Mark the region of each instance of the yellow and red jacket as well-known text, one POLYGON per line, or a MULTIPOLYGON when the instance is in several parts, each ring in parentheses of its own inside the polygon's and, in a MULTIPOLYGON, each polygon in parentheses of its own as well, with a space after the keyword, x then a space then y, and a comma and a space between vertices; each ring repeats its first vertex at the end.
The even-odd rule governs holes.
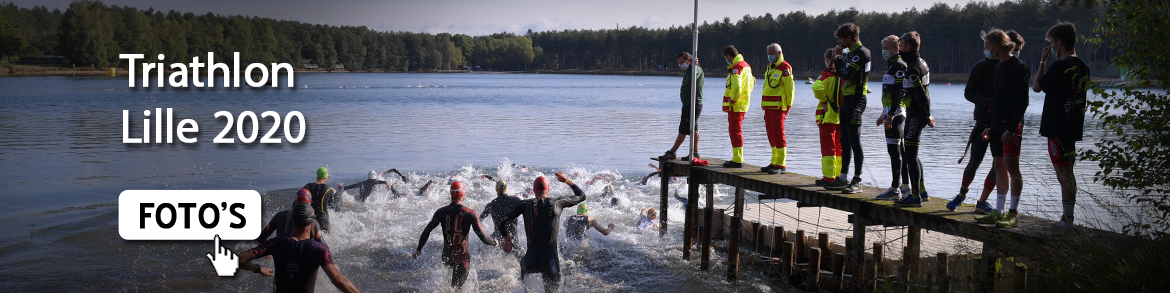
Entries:
POLYGON ((761 107, 765 110, 776 110, 787 111, 789 107, 793 104, 795 89, 790 64, 785 62, 782 54, 779 55, 775 64, 770 64, 770 68, 765 72, 765 84, 762 90, 762 98, 761 107))
POLYGON ((751 93, 754 87, 755 79, 752 75, 750 65, 744 61, 742 55, 736 55, 727 69, 729 72, 726 83, 722 110, 725 112, 747 112, 750 105, 750 101, 751 93))
POLYGON ((840 115, 841 95, 839 77, 834 74, 832 68, 825 70, 818 79, 812 86, 813 93, 818 100, 818 105, 816 111, 816 124, 840 124, 840 115))

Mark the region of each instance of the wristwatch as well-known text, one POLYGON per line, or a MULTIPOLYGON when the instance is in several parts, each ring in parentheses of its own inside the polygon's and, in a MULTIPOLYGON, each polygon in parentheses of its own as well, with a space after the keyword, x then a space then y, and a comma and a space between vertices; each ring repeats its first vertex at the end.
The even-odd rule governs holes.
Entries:
POLYGON ((257 265, 257 268, 252 272, 256 273, 260 273, 263 267, 259 265, 257 265))

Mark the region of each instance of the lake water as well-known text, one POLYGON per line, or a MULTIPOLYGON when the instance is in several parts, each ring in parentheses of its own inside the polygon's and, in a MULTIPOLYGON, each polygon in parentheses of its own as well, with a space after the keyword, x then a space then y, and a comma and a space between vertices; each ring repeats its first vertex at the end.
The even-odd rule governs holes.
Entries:
MULTIPOLYGON (((316 167, 328 166, 332 173, 329 184, 357 182, 371 170, 399 169, 422 179, 404 183, 412 191, 428 179, 456 178, 471 183, 467 205, 479 211, 494 195, 492 182, 476 179, 483 173, 505 179, 518 193, 537 176, 565 170, 583 183, 596 175, 611 174, 624 205, 594 208, 590 215, 620 227, 607 237, 591 231, 591 244, 563 252, 567 291, 686 291, 701 290, 772 291, 769 282, 747 273, 733 286, 722 281, 726 267, 718 260, 710 273, 681 260, 681 228, 665 236, 631 227, 641 207, 658 206, 658 185, 642 186, 640 178, 653 170, 645 165, 669 148, 677 131, 679 77, 484 74, 297 74, 297 89, 129 89, 125 77, 20 77, 0 79, 0 185, 0 216, 9 230, 0 237, 0 277, 12 288, 34 291, 268 291, 272 280, 246 272, 232 278, 216 278, 203 255, 210 250, 210 241, 124 241, 117 234, 117 198, 121 191, 131 189, 253 189, 263 193, 265 219, 289 206, 294 189, 314 179, 316 167), (225 122, 212 117, 216 111, 302 112, 308 123, 306 138, 299 144, 212 144, 225 122), (134 112, 132 133, 140 133, 142 110, 173 107, 176 119, 195 119, 200 127, 199 144, 122 144, 122 110, 134 112)), ((440 263, 441 236, 436 231, 419 261, 408 257, 432 212, 446 203, 439 187, 427 198, 390 199, 383 188, 363 204, 344 195, 341 210, 332 213, 334 229, 327 241, 341 270, 363 291, 443 291, 449 279, 440 263)), ((930 195, 946 201, 957 192, 964 164, 956 164, 972 125, 970 104, 962 96, 963 84, 933 84, 932 105, 938 127, 925 129, 921 153, 930 195)), ((1037 133, 1043 94, 1033 94, 1026 120, 1022 164, 1026 180, 1021 212, 1049 218, 1058 218, 1060 198, 1044 140, 1037 133)), ((788 117, 788 171, 809 175, 819 174, 819 146, 813 115, 815 103, 808 85, 798 84, 796 104, 788 117)), ((518 265, 508 256, 473 242, 472 275, 466 290, 509 291, 518 287, 518 265)), ((865 156, 864 185, 885 186, 890 182, 889 162, 880 128, 872 124, 880 113, 880 93, 871 93, 862 137, 865 156)), ((706 157, 730 158, 725 115, 719 111, 722 79, 711 78, 705 91, 707 108, 699 120, 701 133, 700 153, 706 157)), ((770 158, 759 102, 759 84, 744 126, 746 163, 760 165, 770 158)), ((1092 200, 1080 199, 1077 216, 1089 225, 1117 229, 1092 200)), ((1097 165, 1083 162, 1077 169, 1082 191, 1107 196, 1108 190, 1090 181, 1097 165)), ((1104 133, 1090 126, 1080 148, 1090 148, 1104 133)), ((682 206, 676 202, 670 209, 672 227, 681 227, 682 206)), ((256 245, 250 241, 230 241, 225 245, 239 253, 256 245)), ((977 194, 991 161, 987 158, 970 193, 977 194)), ((730 189, 718 188, 718 203, 730 202, 730 189)), ((590 196, 601 194, 601 184, 583 185, 590 196)), ((564 185, 554 183, 553 197, 570 193, 564 185)), ((685 178, 670 187, 686 193, 685 178)), ((322 273, 317 287, 332 289, 322 273)))

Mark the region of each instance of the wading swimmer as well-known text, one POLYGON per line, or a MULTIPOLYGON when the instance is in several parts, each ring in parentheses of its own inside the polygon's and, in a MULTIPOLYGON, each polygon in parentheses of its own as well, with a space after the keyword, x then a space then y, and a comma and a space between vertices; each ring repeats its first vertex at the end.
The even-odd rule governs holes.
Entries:
POLYGON ((521 200, 519 197, 507 195, 507 184, 502 180, 497 180, 495 188, 498 196, 484 207, 482 214, 478 217, 481 219, 491 216, 494 224, 495 230, 490 236, 498 241, 502 240, 504 236, 515 238, 517 220, 513 219, 506 222, 501 221, 506 213, 512 210, 521 200))
MULTIPOLYGON (((263 242, 275 232, 277 238, 284 237, 292 237, 297 227, 294 225, 293 216, 295 212, 292 207, 288 210, 282 211, 277 213, 273 217, 264 227, 256 242, 263 242)), ((306 189, 300 189, 298 192, 293 204, 293 208, 298 204, 305 204, 311 206, 311 193, 306 189)), ((318 225, 313 225, 310 235, 310 239, 321 241, 322 234, 318 225)), ((314 218, 312 221, 317 222, 314 218)))
POLYGON ((742 129, 743 121, 750 105, 751 93, 754 87, 755 79, 751 72, 750 66, 733 45, 727 45, 721 53, 727 63, 727 75, 722 110, 728 114, 728 131, 732 147, 732 158, 722 165, 726 168, 743 168, 743 133, 742 129))
POLYGON ((379 184, 385 185, 389 191, 393 186, 387 181, 379 180, 380 174, 373 170, 368 173, 368 179, 363 181, 346 186, 344 186, 338 182, 338 186, 341 191, 354 188, 359 188, 359 193, 356 199, 361 202, 364 202, 367 197, 372 194, 375 187, 379 184))
POLYGON ((451 204, 437 210, 421 235, 417 249, 411 256, 417 259, 426 243, 432 230, 437 226, 442 225, 443 240, 442 263, 451 269, 452 275, 451 286, 455 288, 461 288, 467 279, 470 259, 470 253, 468 243, 468 230, 473 230, 478 236, 482 242, 495 247, 498 243, 484 234, 478 218, 473 210, 462 205, 465 197, 465 191, 462 182, 456 181, 451 186, 451 204))
POLYGON ((588 215, 588 207, 583 203, 578 205, 577 210, 577 214, 568 218, 565 223, 566 235, 566 239, 581 241, 585 239, 587 234, 588 229, 593 228, 604 235, 608 236, 612 230, 617 226, 611 223, 607 227, 603 227, 596 219, 588 215))
MULTIPOLYGON (((501 222, 505 222, 523 215, 525 230, 527 238, 527 250, 520 262, 521 270, 521 281, 528 274, 541 273, 546 292, 553 292, 557 290, 560 284, 560 259, 558 250, 557 240, 560 224, 560 214, 564 208, 574 206, 586 200, 586 196, 583 190, 577 186, 562 172, 556 172, 556 176, 558 180, 569 185, 575 195, 555 198, 548 197, 550 187, 546 178, 542 176, 537 178, 534 182, 533 187, 535 198, 522 201, 503 217, 501 222)), ((504 250, 509 253, 514 245, 511 237, 505 236, 504 250)))
POLYGON ((841 113, 842 121, 839 134, 842 147, 842 168, 840 177, 831 184, 824 187, 831 190, 839 190, 849 194, 861 192, 861 175, 863 168, 863 155, 861 146, 859 130, 867 101, 866 97, 871 61, 871 53, 859 40, 860 27, 852 23, 847 23, 840 26, 833 35, 838 39, 837 56, 834 61, 837 70, 836 74, 842 81, 840 88, 842 92, 842 109, 841 113), (848 172, 851 158, 854 162, 855 174, 851 181, 848 172))
POLYGON ((239 269, 259 273, 265 276, 273 277, 276 292, 314 292, 318 268, 322 269, 336 288, 343 292, 359 292, 350 280, 342 274, 331 258, 329 249, 326 244, 312 240, 310 236, 315 227, 313 208, 304 203, 297 203, 293 209, 293 223, 296 227, 292 237, 279 237, 264 242, 257 247, 239 255, 239 269), (274 258, 275 270, 267 268, 251 263, 254 259, 269 255, 274 258))
POLYGON ((1016 45, 1003 30, 993 30, 984 34, 985 48, 995 55, 1000 62, 996 66, 994 73, 993 97, 990 109, 991 124, 989 135, 991 139, 990 146, 993 158, 993 167, 997 175, 996 185, 997 201, 997 209, 984 216, 975 219, 981 223, 994 223, 1000 227, 1012 228, 1017 225, 1017 209, 1023 183, 1019 166, 1021 134, 1024 115, 1029 102, 1028 96, 1030 73, 1026 65, 1011 53, 1016 45), (1012 201, 1008 213, 1003 213, 1006 198, 1010 186, 1012 201))
POLYGON ((761 168, 761 171, 771 174, 782 174, 786 173, 787 138, 785 132, 785 121, 794 98, 795 88, 790 64, 784 60, 782 47, 775 42, 766 46, 767 57, 769 61, 767 70, 765 74, 765 84, 762 90, 761 107, 764 112, 765 127, 772 154, 770 164, 761 168))
POLYGON ((835 50, 831 48, 824 52, 824 60, 826 68, 812 86, 812 90, 818 101, 817 108, 815 114, 820 140, 822 177, 813 183, 818 186, 825 186, 833 183, 841 172, 841 156, 842 152, 839 137, 840 110, 841 100, 839 88, 840 82, 835 73, 836 69, 832 61, 835 56, 835 50))
POLYGON ((328 211, 336 205, 336 195, 335 190, 330 186, 325 184, 329 176, 329 170, 325 167, 320 167, 317 171, 317 181, 307 184, 302 188, 310 191, 317 222, 321 225, 321 230, 327 232, 330 228, 328 211))
POLYGON ((659 226, 657 222, 657 210, 651 206, 647 208, 643 209, 640 213, 637 225, 638 229, 642 230, 653 229, 658 230, 659 226))
MULTIPOLYGON (((699 157, 697 148, 699 137, 697 126, 697 122, 702 110, 702 97, 705 79, 703 69, 695 63, 692 55, 686 52, 678 53, 676 60, 680 68, 684 70, 683 79, 680 91, 680 98, 682 102, 682 112, 676 140, 671 149, 664 154, 660 159, 672 160, 676 158, 676 153, 678 149, 684 141, 687 135, 691 135, 691 95, 692 79, 694 77, 695 97, 696 102, 694 106, 695 118, 695 128, 692 147, 695 151, 695 157, 699 157)), ((684 157, 684 160, 690 161, 690 157, 684 157)))
POLYGON ((1077 185, 1073 172, 1076 154, 1075 142, 1082 140, 1083 134, 1087 93, 1090 72, 1087 64, 1077 57, 1075 49, 1077 35, 1073 23, 1060 22, 1049 29, 1045 39, 1052 44, 1042 50, 1041 62, 1036 74, 1037 78, 1033 85, 1033 91, 1045 93, 1040 131, 1041 135, 1048 138, 1048 148, 1051 160, 1061 188, 1063 213, 1060 220, 1052 230, 1056 233, 1063 233, 1073 228, 1074 221, 1073 215, 1076 197, 1077 185), (1053 56, 1057 60, 1048 68, 1044 68, 1049 56, 1053 56))

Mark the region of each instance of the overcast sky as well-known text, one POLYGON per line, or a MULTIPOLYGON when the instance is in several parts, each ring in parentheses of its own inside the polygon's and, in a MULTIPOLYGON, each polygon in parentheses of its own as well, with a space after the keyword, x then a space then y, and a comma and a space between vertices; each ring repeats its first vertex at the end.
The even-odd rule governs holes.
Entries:
MULTIPOLYGON (((248 1, 239 0, 104 0, 104 4, 163 10, 175 10, 200 14, 208 12, 227 15, 247 15, 322 24, 364 26, 380 31, 402 31, 436 33, 443 32, 482 35, 503 32, 525 33, 528 29, 535 31, 571 29, 596 29, 637 26, 656 28, 687 24, 693 20, 693 1, 639 0, 496 0, 492 1, 472 0, 335 0, 331 1, 285 0, 248 1)), ((744 0, 704 0, 699 3, 699 21, 718 21, 727 16, 734 21, 746 15, 783 14, 793 11, 802 11, 816 15, 833 9, 844 10, 853 7, 859 10, 885 12, 902 11, 915 7, 921 10, 940 2, 950 5, 964 5, 970 0, 744 0)), ((72 0, 0 0, 12 2, 21 7, 40 5, 65 10, 72 0)), ((985 2, 1000 3, 1004 0, 991 0, 985 2)))

